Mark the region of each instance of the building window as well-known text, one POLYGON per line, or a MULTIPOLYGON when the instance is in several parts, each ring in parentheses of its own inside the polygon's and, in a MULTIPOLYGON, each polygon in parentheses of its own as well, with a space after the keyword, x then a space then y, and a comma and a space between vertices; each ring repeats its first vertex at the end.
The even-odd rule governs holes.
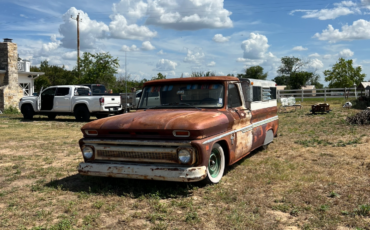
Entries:
POLYGON ((19 83, 19 86, 23 89, 24 95, 25 96, 30 96, 30 83, 19 83))

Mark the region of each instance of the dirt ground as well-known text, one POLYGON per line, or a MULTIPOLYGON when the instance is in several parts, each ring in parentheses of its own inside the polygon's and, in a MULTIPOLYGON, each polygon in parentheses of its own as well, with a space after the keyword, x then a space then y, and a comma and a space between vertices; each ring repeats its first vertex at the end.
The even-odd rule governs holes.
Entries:
POLYGON ((334 229, 338 230, 353 229, 370 229, 370 157, 369 153, 370 141, 368 126, 354 126, 346 123, 345 118, 359 111, 341 108, 342 101, 330 101, 332 110, 329 114, 310 115, 309 110, 312 102, 303 104, 303 109, 279 113, 280 126, 278 136, 267 150, 257 150, 236 164, 229 167, 221 183, 213 186, 197 184, 134 180, 110 178, 88 177, 78 175, 76 168, 82 158, 77 142, 82 136, 80 128, 84 123, 77 122, 71 117, 59 117, 52 121, 37 115, 33 121, 24 121, 20 115, 0 115, 0 229, 215 229, 334 229))

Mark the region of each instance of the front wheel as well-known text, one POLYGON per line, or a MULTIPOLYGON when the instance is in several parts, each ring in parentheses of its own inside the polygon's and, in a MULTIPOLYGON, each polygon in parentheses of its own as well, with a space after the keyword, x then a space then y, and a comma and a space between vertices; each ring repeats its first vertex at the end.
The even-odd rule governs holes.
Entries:
POLYGON ((210 153, 209 161, 207 169, 207 176, 205 180, 206 183, 215 184, 219 183, 221 179, 223 176, 225 169, 225 157, 223 149, 219 144, 215 144, 212 148, 211 155, 210 153))
POLYGON ((28 120, 32 120, 34 115, 34 111, 31 105, 27 104, 23 106, 22 107, 21 112, 22 112, 24 119, 28 120))

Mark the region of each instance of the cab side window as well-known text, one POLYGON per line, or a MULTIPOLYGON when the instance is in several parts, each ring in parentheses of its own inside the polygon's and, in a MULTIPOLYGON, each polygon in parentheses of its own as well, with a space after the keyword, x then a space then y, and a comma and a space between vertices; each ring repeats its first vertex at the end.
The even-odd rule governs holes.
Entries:
POLYGON ((89 88, 77 88, 75 91, 75 96, 87 96, 91 95, 91 92, 89 88))
POLYGON ((66 87, 62 87, 64 88, 57 88, 57 91, 55 96, 64 96, 69 95, 69 93, 70 89, 66 87))
POLYGON ((55 94, 56 88, 52 88, 48 89, 43 92, 42 91, 42 96, 54 96, 55 94))
POLYGON ((236 84, 229 84, 228 89, 228 107, 231 108, 238 107, 242 106, 242 102, 240 96, 238 88, 236 84))

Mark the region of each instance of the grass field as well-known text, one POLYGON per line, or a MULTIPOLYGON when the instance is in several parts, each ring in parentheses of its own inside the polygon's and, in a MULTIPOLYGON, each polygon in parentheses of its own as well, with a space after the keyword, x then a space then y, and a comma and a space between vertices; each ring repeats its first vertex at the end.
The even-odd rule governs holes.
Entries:
POLYGON ((76 122, 72 118, 64 117, 51 122, 44 117, 38 115, 33 122, 25 122, 20 115, 0 115, 0 229, 208 229, 339 229, 370 229, 370 163, 369 148, 370 144, 369 127, 354 126, 348 125, 345 121, 346 116, 359 111, 340 108, 344 101, 330 101, 332 112, 328 114, 310 115, 308 111, 312 102, 303 102, 303 109, 279 114, 280 122, 279 135, 267 150, 256 151, 246 158, 229 168, 220 184, 211 186, 196 184, 89 177, 79 176, 75 168, 82 159, 77 143, 82 136, 80 129, 83 123, 76 122))

